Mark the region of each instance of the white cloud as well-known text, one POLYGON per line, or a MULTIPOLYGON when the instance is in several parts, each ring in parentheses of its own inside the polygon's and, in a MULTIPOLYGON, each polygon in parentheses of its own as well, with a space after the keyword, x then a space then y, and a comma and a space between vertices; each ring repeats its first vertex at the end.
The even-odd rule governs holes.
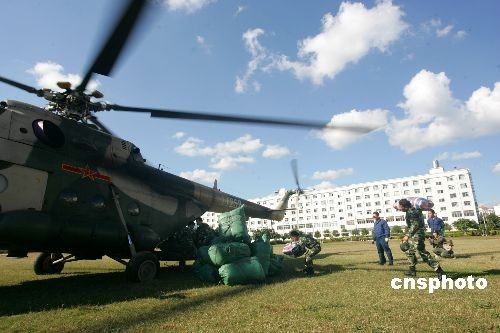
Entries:
POLYGON ((238 16, 240 14, 245 10, 246 10, 246 6, 238 6, 236 11, 234 15, 234 16, 238 16))
POLYGON ((217 0, 165 0, 164 2, 171 11, 178 11, 176 10, 184 11, 188 13, 192 13, 216 1, 217 0))
MULTIPOLYGON (((259 43, 258 38, 260 35, 264 34, 264 30, 259 28, 254 29, 250 29, 245 32, 242 37, 245 43, 246 48, 250 52, 252 57, 247 66, 246 72, 241 76, 236 76, 235 91, 238 93, 243 93, 248 91, 249 81, 256 71, 268 57, 268 53, 266 49, 259 43)), ((252 85, 257 92, 260 91, 260 85, 258 82, 254 81, 252 85)))
POLYGON ((353 168, 348 168, 346 169, 329 170, 325 171, 315 171, 312 177, 312 179, 325 180, 332 180, 353 174, 354 171, 353 168))
POLYGON ((463 39, 467 36, 467 32, 463 30, 460 30, 455 33, 455 38, 459 39, 463 39))
MULTIPOLYGON (((375 128, 384 128, 387 124, 387 118, 388 110, 375 109, 373 110, 367 110, 363 111, 351 110, 350 112, 334 115, 328 125, 329 126, 348 126, 354 126, 364 127, 369 126, 375 128)), ((332 148, 339 150, 361 139, 365 134, 354 131, 339 129, 327 129, 317 132, 317 136, 328 144, 332 148)))
POLYGON ((197 37, 196 35, 196 41, 197 43, 200 47, 205 53, 210 54, 211 52, 211 47, 206 41, 204 37, 198 35, 197 37))
POLYGON ((447 25, 446 27, 439 29, 436 30, 436 35, 441 38, 445 37, 450 34, 454 27, 453 25, 447 25))
POLYGON ((285 147, 278 145, 268 145, 264 151, 263 150, 262 156, 266 158, 270 158, 277 159, 290 154, 290 150, 286 147, 285 147))
MULTIPOLYGON (((44 88, 48 88, 57 91, 64 91, 57 86, 57 82, 64 81, 71 82, 72 88, 76 88, 82 80, 81 76, 77 74, 63 74, 64 69, 65 68, 61 65, 50 61, 48 62, 39 62, 32 68, 28 70, 28 73, 34 75, 37 81, 38 86, 44 88)), ((96 90, 100 85, 99 81, 91 80, 87 86, 87 90, 90 91, 96 90)))
POLYGON ((500 163, 497 163, 494 167, 492 171, 494 173, 500 174, 500 163))
POLYGON ((314 189, 318 190, 327 189, 331 189, 337 187, 336 185, 328 181, 324 181, 320 183, 310 187, 307 189, 314 189))
POLYGON ((454 98, 450 88, 450 81, 444 72, 436 74, 426 70, 422 70, 414 76, 404 89, 404 95, 407 100, 399 105, 405 112, 405 117, 400 119, 392 118, 386 132, 392 145, 398 146, 406 152, 411 153, 427 147, 442 145, 463 138, 472 138, 500 132, 500 82, 495 83, 494 90, 482 87, 473 92, 470 98, 465 103, 454 98))
POLYGON ((201 169, 196 169, 193 171, 189 171, 181 172, 179 176, 193 181, 202 183, 208 185, 209 185, 213 184, 214 180, 220 178, 220 173, 216 172, 211 172, 201 169))
POLYGON ((468 152, 458 153, 454 152, 452 153, 446 152, 442 153, 435 158, 438 160, 448 160, 446 159, 456 160, 469 159, 478 158, 482 156, 482 154, 478 151, 474 151, 472 152, 468 152))
POLYGON ((240 164, 250 164, 255 162, 255 158, 248 156, 224 156, 220 157, 216 157, 212 159, 212 162, 210 166, 211 167, 218 170, 229 170, 237 168, 240 164))
POLYGON ((204 141, 200 139, 191 137, 189 138, 179 146, 175 148, 176 152, 182 155, 191 157, 200 156, 211 156, 211 162, 210 166, 215 169, 224 170, 235 169, 239 164, 246 163, 254 163, 255 159, 252 157, 246 155, 255 153, 264 146, 259 139, 253 138, 251 135, 247 134, 232 141, 218 143, 213 146, 208 146, 204 145, 204 141))
POLYGON ((184 137, 185 135, 185 133, 183 132, 177 132, 171 137, 175 139, 180 139, 184 137))
POLYGON ((443 38, 448 36, 452 36, 457 39, 464 39, 467 35, 466 31, 462 30, 456 31, 458 32, 453 33, 454 25, 450 24, 443 27, 442 21, 438 19, 433 19, 428 21, 421 24, 421 28, 425 33, 429 33, 434 34, 439 38, 443 38))
POLYGON ((300 79, 309 79, 315 84, 321 84, 326 77, 332 79, 350 63, 356 63, 374 49, 385 52, 390 44, 396 41, 409 26, 401 18, 405 15, 398 6, 393 5, 391 0, 380 0, 375 7, 368 9, 361 3, 343 2, 336 17, 329 13, 325 14, 322 20, 322 30, 318 35, 306 38, 298 42, 299 47, 298 56, 300 60, 296 61, 290 60, 288 56, 270 52, 259 43, 259 39, 265 32, 262 28, 250 29, 243 34, 245 45, 252 57, 248 64, 245 73, 236 77, 235 88, 236 93, 243 93, 248 91, 252 85, 255 91, 260 91, 260 84, 255 80, 251 85, 249 82, 258 70, 265 72, 271 72, 272 70, 291 71, 300 79))
POLYGON ((306 38, 299 42, 299 48, 298 55, 301 61, 290 61, 287 56, 282 56, 278 65, 279 70, 292 70, 299 79, 309 78, 314 84, 321 84, 326 77, 332 79, 350 63, 356 63, 374 49, 385 52, 390 44, 398 40, 404 31, 409 27, 402 19, 405 13, 397 6, 393 5, 390 0, 377 1, 376 6, 368 10, 362 3, 342 2, 339 11, 335 17, 330 13, 325 14, 322 20, 322 30, 318 35, 306 38))

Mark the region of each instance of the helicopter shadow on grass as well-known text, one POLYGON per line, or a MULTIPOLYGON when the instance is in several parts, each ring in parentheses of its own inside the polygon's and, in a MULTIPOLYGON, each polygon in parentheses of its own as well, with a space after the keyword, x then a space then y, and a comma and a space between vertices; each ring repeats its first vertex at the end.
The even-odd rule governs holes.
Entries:
MULTIPOLYGON (((84 306, 104 305, 119 302, 144 298, 169 299, 176 299, 196 303, 196 300, 189 300, 190 296, 184 291, 200 288, 212 287, 216 284, 207 283, 199 280, 195 275, 191 265, 183 267, 173 266, 161 267, 159 277, 151 282, 143 283, 132 283, 127 281, 124 272, 120 270, 106 272, 92 273, 87 270, 79 272, 69 272, 41 279, 26 281, 16 285, 0 286, 0 317, 56 309, 84 306)), ((262 285, 282 282, 303 276, 287 263, 276 277, 267 277, 265 283, 245 286, 244 290, 258 288, 262 285)), ((236 289, 228 288, 221 291, 217 297, 228 297, 237 293, 236 289)), ((201 296, 205 299, 212 300, 209 296, 201 296)))

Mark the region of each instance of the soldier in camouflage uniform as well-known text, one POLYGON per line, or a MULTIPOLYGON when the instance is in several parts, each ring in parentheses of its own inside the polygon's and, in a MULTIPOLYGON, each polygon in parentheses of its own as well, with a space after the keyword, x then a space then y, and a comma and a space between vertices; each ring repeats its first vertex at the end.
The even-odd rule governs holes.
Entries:
POLYGON ((202 218, 198 217, 195 221, 196 221, 196 227, 194 241, 197 248, 201 247, 202 246, 210 245, 211 240, 215 237, 216 234, 214 230, 206 223, 204 223, 202 218))
POLYGON ((307 275, 313 275, 314 273, 313 262, 312 258, 321 251, 321 247, 319 242, 311 236, 306 234, 303 234, 297 230, 293 230, 290 232, 291 240, 294 242, 298 242, 302 244, 306 249, 305 256, 305 267, 302 271, 307 275))
POLYGON ((417 259, 415 254, 417 250, 425 262, 437 272, 439 279, 444 273, 439 264, 425 248, 425 226, 422 211, 413 207, 409 201, 405 199, 400 199, 399 204, 400 209, 406 213, 407 232, 403 238, 401 247, 406 254, 409 264, 409 270, 404 274, 410 276, 416 276, 416 267, 417 259))

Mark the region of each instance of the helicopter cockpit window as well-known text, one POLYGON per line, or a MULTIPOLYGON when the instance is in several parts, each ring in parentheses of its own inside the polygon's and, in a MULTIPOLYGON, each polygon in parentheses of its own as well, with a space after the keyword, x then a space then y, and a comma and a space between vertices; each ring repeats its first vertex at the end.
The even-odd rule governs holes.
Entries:
POLYGON ((56 148, 63 146, 65 142, 65 138, 63 133, 58 126, 51 122, 46 120, 35 120, 32 124, 35 136, 41 141, 45 144, 51 147, 56 148))
POLYGON ((136 147, 133 147, 131 151, 132 158, 136 161, 142 163, 144 163, 146 161, 142 156, 141 151, 140 153, 140 148, 136 147))

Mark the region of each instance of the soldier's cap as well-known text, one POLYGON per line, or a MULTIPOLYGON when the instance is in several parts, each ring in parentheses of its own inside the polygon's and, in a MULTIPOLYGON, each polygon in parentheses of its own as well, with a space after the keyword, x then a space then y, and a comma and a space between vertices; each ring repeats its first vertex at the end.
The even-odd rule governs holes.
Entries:
POLYGON ((405 208, 410 208, 411 206, 411 202, 406 199, 402 199, 398 201, 399 205, 405 208))
POLYGON ((400 245, 400 249, 404 252, 408 251, 410 247, 408 242, 401 242, 400 245))
POLYGON ((301 233, 297 230, 293 230, 290 232, 290 236, 294 237, 298 237, 300 234, 301 233))

